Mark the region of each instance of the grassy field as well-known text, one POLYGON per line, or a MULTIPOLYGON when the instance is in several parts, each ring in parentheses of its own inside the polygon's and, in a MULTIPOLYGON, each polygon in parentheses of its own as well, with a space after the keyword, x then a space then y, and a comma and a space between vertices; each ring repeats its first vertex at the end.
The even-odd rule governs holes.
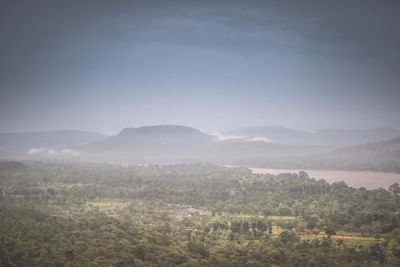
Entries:
MULTIPOLYGON (((348 232, 338 231, 336 235, 332 235, 331 237, 333 244, 337 244, 337 240, 343 240, 343 246, 353 247, 361 245, 368 246, 377 242, 382 242, 383 238, 366 237, 357 232, 348 232)), ((223 214, 213 216, 218 219, 218 218, 227 217, 237 219, 266 219, 273 222, 272 231, 272 236, 277 236, 285 230, 274 223, 279 222, 286 221, 293 221, 297 218, 293 216, 266 216, 260 215, 238 214, 223 213, 223 214)), ((86 208, 97 208, 101 211, 109 213, 112 213, 125 207, 134 202, 126 202, 126 200, 120 199, 103 199, 101 200, 91 201, 86 203, 86 208)), ((303 240, 312 240, 317 239, 321 241, 328 236, 323 232, 321 232, 317 235, 309 235, 311 234, 298 235, 303 240)), ((165 212, 174 214, 182 209, 176 209, 176 205, 169 205, 169 211, 165 210, 165 212)), ((211 217, 211 211, 204 211, 204 214, 211 217)), ((139 208, 140 205, 134 205, 139 208)))
POLYGON ((296 220, 296 217, 294 216, 267 216, 266 218, 270 220, 277 221, 292 221, 296 220))
MULTIPOLYGON (((334 243, 338 240, 343 240, 343 245, 350 247, 358 246, 359 245, 368 246, 375 243, 379 242, 379 243, 383 241, 383 239, 377 239, 370 237, 349 236, 333 235, 332 234, 331 238, 334 243)), ((319 236, 311 235, 299 235, 302 240, 312 240, 317 239, 321 241, 328 236, 317 235, 319 236)))

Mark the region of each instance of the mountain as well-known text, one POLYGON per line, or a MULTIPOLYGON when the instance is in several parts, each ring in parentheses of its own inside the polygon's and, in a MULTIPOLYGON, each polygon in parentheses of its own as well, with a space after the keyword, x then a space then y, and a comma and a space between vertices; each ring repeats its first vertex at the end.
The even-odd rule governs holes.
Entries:
POLYGON ((211 150, 211 154, 222 159, 240 159, 249 158, 266 157, 271 158, 295 156, 303 156, 323 153, 329 151, 326 147, 316 146, 300 146, 277 143, 267 141, 266 139, 257 137, 258 138, 237 138, 227 139, 222 141, 214 142, 211 150))
POLYGON ((400 151, 400 138, 379 142, 375 142, 352 146, 335 150, 327 146, 318 146, 321 140, 316 137, 330 137, 337 142, 344 138, 340 143, 355 142, 355 136, 359 135, 357 141, 382 138, 387 134, 392 135, 397 131, 393 129, 350 130, 325 130, 315 133, 309 133, 276 126, 249 128, 229 133, 248 137, 209 135, 191 127, 174 125, 160 125, 135 128, 126 128, 114 136, 105 136, 97 133, 78 131, 62 131, 0 134, 0 158, 51 159, 65 159, 115 161, 145 163, 154 163, 207 161, 228 163, 243 160, 247 162, 257 162, 257 165, 279 165, 296 164, 296 166, 315 166, 315 168, 347 168, 348 164, 378 162, 399 159, 400 151), (298 143, 305 142, 310 135, 314 137, 310 145, 295 145, 269 141, 269 139, 276 140, 291 140, 298 143), (253 132, 255 137, 249 137, 253 132))
POLYGON ((350 146, 367 143, 384 141, 396 138, 400 136, 400 130, 392 128, 373 128, 369 129, 328 129, 320 130, 316 133, 323 137, 327 142, 331 142, 331 144, 339 146, 350 146))
POLYGON ((296 170, 341 170, 362 171, 385 172, 391 172, 400 173, 400 137, 386 141, 374 142, 351 146, 324 153, 317 153, 306 155, 297 155, 293 154, 285 157, 257 157, 237 160, 232 162, 232 165, 262 168, 289 169, 296 170))
POLYGON ((49 148, 53 149, 58 148, 62 148, 80 145, 97 141, 106 138, 106 136, 98 133, 85 131, 44 131, 42 132, 27 132, 5 133, 0 133, 0 156, 4 158, 5 157, 26 155, 27 152, 31 149, 40 149, 49 148))
POLYGON ((229 131, 223 133, 223 135, 232 136, 262 137, 267 138, 273 142, 278 143, 296 145, 300 145, 309 144, 310 135, 313 134, 303 131, 286 128, 279 126, 259 126, 257 127, 240 128, 229 131))
POLYGON ((290 129, 278 126, 260 126, 258 127, 241 128, 222 133, 226 135, 256 137, 262 137, 267 138, 274 142, 292 145, 305 145, 326 146, 334 148, 338 148, 371 142, 383 141, 395 138, 400 136, 400 130, 392 128, 353 129, 325 129, 312 132, 308 132, 290 129))
POLYGON ((79 150, 85 153, 98 154, 116 154, 121 156, 124 154, 130 154, 130 156, 167 158, 168 157, 183 157, 195 154, 205 146, 210 143, 213 137, 193 128, 185 126, 167 125, 162 125, 158 126, 150 126, 135 128, 128 128, 124 129, 118 134, 97 142, 80 147, 79 150))
POLYGON ((268 143, 263 140, 251 139, 219 140, 217 137, 203 133, 196 129, 185 126, 162 125, 160 126, 151 126, 136 128, 129 128, 122 130, 119 134, 100 141, 76 148, 84 155, 101 156, 102 158, 137 159, 148 159, 157 160, 161 159, 170 160, 180 159, 201 160, 225 160, 261 156, 268 156, 303 155, 309 153, 320 153, 324 151, 317 147, 305 147, 295 146, 273 143, 268 143))
POLYGON ((374 142, 358 145, 348 147, 331 152, 327 154, 330 157, 347 159, 363 160, 372 160, 376 161, 379 160, 383 161, 387 160, 400 161, 400 137, 386 141, 378 142, 374 142))

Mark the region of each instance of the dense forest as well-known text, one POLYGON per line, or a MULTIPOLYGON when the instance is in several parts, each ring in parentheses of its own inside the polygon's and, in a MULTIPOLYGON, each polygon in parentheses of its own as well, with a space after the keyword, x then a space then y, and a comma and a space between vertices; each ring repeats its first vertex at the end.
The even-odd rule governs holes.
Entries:
POLYGON ((55 162, 0 162, 0 266, 400 266, 400 187, 396 183, 386 189, 382 188, 371 190, 350 187, 341 182, 330 184, 323 180, 315 180, 306 173, 273 175, 263 174, 252 174, 247 168, 225 168, 208 164, 186 164, 166 166, 132 166, 55 162))

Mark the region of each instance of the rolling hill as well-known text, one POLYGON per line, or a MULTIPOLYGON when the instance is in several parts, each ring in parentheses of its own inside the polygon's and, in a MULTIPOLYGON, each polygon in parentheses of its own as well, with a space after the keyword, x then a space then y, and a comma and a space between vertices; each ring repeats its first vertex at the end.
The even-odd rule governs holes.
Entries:
MULTIPOLYGON (((0 134, 0 158, 50 159, 94 160, 139 163, 160 163, 193 162, 199 161, 243 165, 257 167, 327 169, 397 169, 400 153, 400 138, 392 139, 388 141, 372 142, 356 145, 334 150, 326 146, 310 145, 294 145, 270 142, 265 138, 255 138, 221 137, 207 134, 191 127, 175 125, 161 125, 133 128, 126 128, 114 136, 105 136, 97 133, 78 131, 64 131, 0 134)), ((306 140, 309 133, 274 126, 272 127, 259 127, 253 134, 266 136, 267 132, 274 133, 273 137, 289 140, 306 140)), ((393 130, 359 130, 360 140, 364 138, 383 138, 383 134, 393 134, 393 130)), ((324 130, 325 135, 353 138, 357 131, 339 130, 324 130)), ((250 136, 250 129, 235 133, 250 136)))
POLYGON ((26 155, 30 149, 55 149, 81 145, 97 141, 106 138, 107 136, 98 133, 86 131, 74 131, 54 131, 32 132, 1 133, 0 134, 0 157, 4 158, 11 157, 18 157, 26 155))
POLYGON ((329 157, 350 159, 354 159, 363 160, 361 159, 370 160, 400 160, 400 137, 386 141, 367 143, 348 147, 331 152, 327 154, 329 157))
POLYGON ((234 165, 265 168, 288 169, 343 170, 362 171, 389 172, 400 173, 400 137, 386 141, 367 143, 343 148, 328 152, 311 155, 298 156, 294 155, 285 157, 255 157, 237 161, 232 164, 234 165))
POLYGON ((292 145, 304 145, 327 146, 334 148, 338 148, 371 142, 385 141, 400 136, 400 130, 392 128, 353 129, 326 129, 313 132, 309 132, 290 129, 279 126, 261 126, 257 127, 241 128, 223 133, 226 135, 240 136, 259 137, 267 138, 274 142, 292 145))
POLYGON ((171 160, 175 159, 220 160, 225 160, 258 156, 273 156, 302 155, 316 153, 320 153, 327 150, 323 148, 312 146, 306 147, 264 142, 264 140, 250 139, 219 140, 216 136, 206 134, 196 129, 185 126, 162 125, 158 126, 151 126, 136 128, 126 128, 116 135, 100 141, 76 148, 83 153, 82 154, 112 158, 116 158, 159 159, 167 159, 171 160))

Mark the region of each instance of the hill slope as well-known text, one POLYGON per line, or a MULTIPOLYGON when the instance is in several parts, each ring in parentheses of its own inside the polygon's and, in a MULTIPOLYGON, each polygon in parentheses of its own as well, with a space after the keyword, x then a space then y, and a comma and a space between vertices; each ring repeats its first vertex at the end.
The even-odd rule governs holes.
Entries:
POLYGON ((211 141, 212 137, 193 128, 184 126, 166 125, 159 126, 149 126, 137 128, 125 128, 118 134, 109 138, 83 146, 79 148, 81 151, 94 154, 98 153, 105 154, 124 154, 128 153, 134 156, 152 157, 153 156, 162 157, 177 156, 181 157, 196 153, 205 145, 206 145, 211 141))
POLYGON ((101 141, 86 145, 78 148, 83 154, 100 155, 104 158, 113 158, 111 157, 124 158, 153 159, 164 159, 171 160, 176 159, 225 160, 261 156, 268 156, 303 155, 309 153, 317 153, 323 151, 317 147, 303 147, 272 143, 257 140, 219 140, 217 137, 203 133, 196 129, 185 126, 162 125, 160 126, 151 126, 136 128, 128 128, 123 130, 118 134, 101 141))
POLYGON ((348 147, 334 151, 328 154, 329 156, 334 157, 353 159, 362 160, 362 159, 381 160, 400 160, 400 137, 386 141, 380 142, 375 142, 358 145, 348 147))
POLYGON ((261 126, 257 127, 241 128, 223 133, 226 135, 242 136, 261 137, 267 138, 274 142, 295 145, 305 145, 326 146, 335 147, 337 148, 372 142, 382 141, 392 139, 400 136, 400 130, 392 128, 353 129, 329 129, 319 130, 315 132, 308 132, 290 129, 278 126, 261 126))
POLYGON ((45 131, 41 132, 28 132, 6 133, 0 133, 0 156, 4 157, 25 155, 29 149, 36 148, 62 148, 81 145, 97 141, 106 138, 106 136, 98 133, 85 131, 45 131))

